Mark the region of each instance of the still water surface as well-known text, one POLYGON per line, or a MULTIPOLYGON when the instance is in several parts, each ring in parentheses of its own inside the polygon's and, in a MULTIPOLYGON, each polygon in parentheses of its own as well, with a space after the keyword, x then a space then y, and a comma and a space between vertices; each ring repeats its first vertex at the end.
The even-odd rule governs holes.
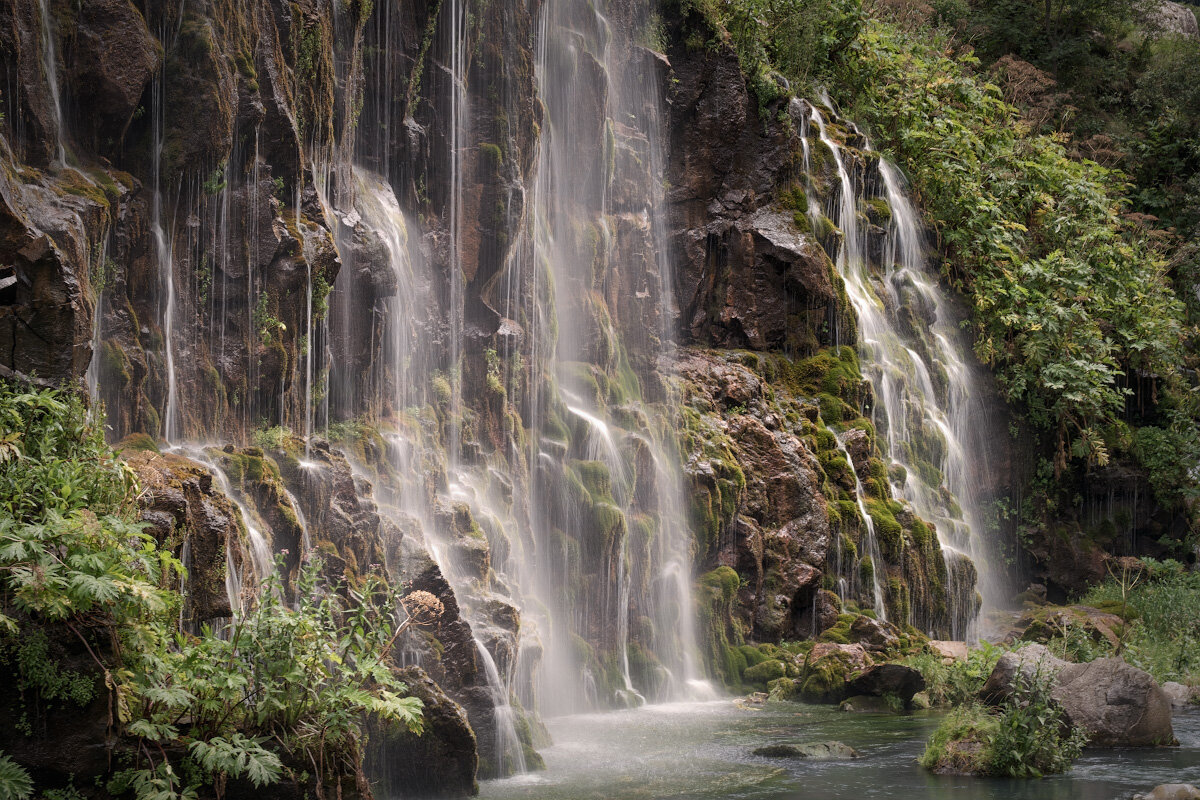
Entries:
POLYGON ((744 710, 727 701, 656 706, 637 710, 557 718, 547 723, 555 744, 541 750, 548 766, 545 772, 482 783, 482 799, 533 798, 537 800, 658 800, 662 799, 853 800, 872 798, 919 800, 1121 800, 1164 782, 1200 783, 1200 711, 1175 716, 1174 725, 1181 747, 1149 750, 1088 750, 1068 775, 1025 781, 933 776, 914 762, 940 718, 931 712, 904 716, 843 713, 829 707, 771 704, 760 710, 744 710), (816 762, 799 759, 770 759, 753 756, 750 751, 765 744, 818 742, 838 740, 860 751, 860 760, 816 762))

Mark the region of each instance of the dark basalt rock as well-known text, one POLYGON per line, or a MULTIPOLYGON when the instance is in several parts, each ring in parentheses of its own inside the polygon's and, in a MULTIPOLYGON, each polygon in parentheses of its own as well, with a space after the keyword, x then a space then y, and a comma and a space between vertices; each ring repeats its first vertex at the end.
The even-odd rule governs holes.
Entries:
POLYGON ((232 612, 225 584, 225 576, 228 569, 240 570, 242 553, 236 510, 230 500, 214 487, 211 473, 204 467, 179 455, 125 450, 126 461, 137 474, 143 491, 139 498, 142 509, 140 518, 160 543, 180 556, 186 541, 189 551, 189 574, 183 619, 190 630, 199 630, 200 625, 215 619, 231 617, 232 612), (233 555, 234 564, 227 563, 226 553, 233 555))
POLYGON ((148 30, 142 14, 128 0, 94 0, 80 5, 66 58, 69 70, 67 76, 72 102, 79 111, 71 116, 76 138, 84 139, 107 152, 113 152, 123 139, 126 129, 142 98, 144 90, 159 63, 160 47, 148 30))
POLYGON ((906 706, 910 705, 915 694, 925 689, 927 683, 919 671, 903 665, 890 663, 875 666, 868 669, 849 682, 846 687, 846 694, 851 697, 861 695, 880 697, 891 695, 897 698, 906 706))
POLYGON ((475 735, 461 706, 452 699, 419 667, 409 667, 398 673, 413 695, 422 701, 423 731, 419 736, 395 727, 382 727, 377 721, 371 724, 365 768, 378 796, 414 798, 458 798, 477 794, 476 772, 478 764, 475 735))

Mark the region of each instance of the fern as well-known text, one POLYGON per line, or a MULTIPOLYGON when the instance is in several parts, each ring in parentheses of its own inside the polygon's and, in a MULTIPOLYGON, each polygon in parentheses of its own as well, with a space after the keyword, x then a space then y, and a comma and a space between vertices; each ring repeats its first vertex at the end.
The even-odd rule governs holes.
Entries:
POLYGON ((0 800, 26 800, 31 796, 33 787, 32 781, 28 773, 8 756, 0 752, 0 800))

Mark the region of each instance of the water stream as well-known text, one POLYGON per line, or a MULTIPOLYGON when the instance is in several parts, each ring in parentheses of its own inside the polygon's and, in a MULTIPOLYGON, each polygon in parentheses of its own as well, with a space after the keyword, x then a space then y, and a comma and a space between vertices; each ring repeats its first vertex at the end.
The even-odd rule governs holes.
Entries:
POLYGON ((922 800, 1119 800, 1166 782, 1200 782, 1200 712, 1191 711, 1175 717, 1175 730, 1181 747, 1137 750, 1088 750, 1068 774, 1037 780, 986 779, 929 774, 915 762, 940 716, 930 712, 908 715, 849 714, 832 708, 783 703, 745 711, 726 701, 652 706, 633 711, 563 717, 547 723, 556 744, 542 751, 548 768, 541 773, 481 784, 483 800, 581 800, 592 797, 607 800, 861 800, 871 798, 922 800), (820 761, 760 758, 751 751, 768 744, 825 742, 840 741, 860 752, 860 759, 820 761))

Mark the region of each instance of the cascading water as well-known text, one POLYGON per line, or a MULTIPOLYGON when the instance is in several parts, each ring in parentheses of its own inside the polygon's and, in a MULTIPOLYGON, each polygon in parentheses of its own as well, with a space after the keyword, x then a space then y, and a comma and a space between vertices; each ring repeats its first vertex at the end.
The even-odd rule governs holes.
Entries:
POLYGON ((567 713, 592 706, 678 699, 710 692, 696 661, 691 545, 670 438, 669 413, 647 402, 648 376, 670 349, 671 301, 661 180, 659 97, 632 59, 646 56, 611 25, 602 8, 573 0, 553 0, 541 11, 535 72, 544 109, 526 239, 518 245, 509 268, 504 316, 524 321, 528 361, 554 379, 545 389, 530 387, 528 510, 532 532, 512 552, 505 571, 519 578, 525 616, 535 630, 542 653, 542 669, 523 679, 525 703, 547 714, 567 713), (613 317, 620 313, 653 317, 649 330, 617 324, 613 317))
MULTIPOLYGON (((884 564, 877 537, 874 522, 864 502, 866 494, 852 457, 846 446, 844 434, 835 434, 839 448, 847 463, 854 479, 857 510, 865 527, 864 543, 870 560, 873 606, 877 618, 887 622, 887 617, 880 571, 884 564)), ((844 602, 847 598, 846 580, 839 580, 839 595, 844 602)), ((842 563, 841 544, 839 539, 838 571, 841 576, 848 572, 842 563)))
MULTIPOLYGON (((173 225, 164 219, 164 185, 162 173, 162 162, 166 131, 166 76, 161 71, 152 81, 152 173, 153 187, 151 218, 151 227, 159 280, 158 296, 160 325, 162 334, 166 395, 164 406, 160 414, 163 440, 170 445, 179 439, 179 419, 177 377, 174 354, 175 290, 173 225)), ((160 42, 168 42, 167 16, 164 14, 160 42)))
POLYGON ((56 146, 55 163, 61 166, 65 165, 66 158, 64 121, 58 76, 57 46, 50 6, 50 0, 39 0, 39 6, 41 30, 41 44, 44 76, 48 86, 52 103, 55 129, 54 133, 56 146))
MULTIPOLYGON (((971 639, 981 603, 974 584, 980 573, 980 587, 989 594, 992 586, 981 538, 984 532, 978 491, 971 476, 977 473, 967 458, 983 459, 983 448, 967 449, 972 423, 982 412, 971 404, 977 394, 963 344, 946 309, 949 303, 928 270, 923 239, 914 209, 896 167, 880 159, 879 172, 887 213, 880 275, 871 273, 860 205, 880 196, 875 186, 856 186, 843 147, 832 137, 822 113, 814 107, 809 111, 820 141, 834 159, 838 185, 825 210, 841 234, 835 262, 858 320, 865 374, 872 384, 877 401, 871 413, 889 464, 890 487, 894 496, 910 503, 918 515, 935 526, 948 574, 947 598, 951 636, 971 639)), ((928 628, 929 620, 914 619, 911 623, 928 628)), ((820 214, 816 202, 810 204, 810 214, 820 214)))
MULTIPOLYGON (((475 574, 455 556, 458 543, 436 522, 425 488, 425 469, 420 456, 427 447, 410 416, 413 408, 423 404, 434 361, 429 344, 421 342, 419 329, 428 310, 425 300, 431 280, 428 265, 408 233, 413 224, 401 210, 391 187, 382 179, 359 168, 355 170, 356 211, 362 224, 371 230, 385 249, 395 291, 377 307, 380 362, 376 377, 368 386, 376 414, 390 413, 395 430, 389 438, 393 478, 379 484, 380 511, 404 530, 416 526, 427 550, 453 589, 462 611, 475 632, 474 642, 493 707, 496 769, 500 775, 526 771, 527 767, 512 702, 511 677, 502 675, 495 658, 478 633, 488 625, 475 599, 486 590, 487 576, 475 574)), ((464 487, 473 482, 470 471, 448 458, 449 497, 441 499, 447 505, 476 498, 464 487)))

